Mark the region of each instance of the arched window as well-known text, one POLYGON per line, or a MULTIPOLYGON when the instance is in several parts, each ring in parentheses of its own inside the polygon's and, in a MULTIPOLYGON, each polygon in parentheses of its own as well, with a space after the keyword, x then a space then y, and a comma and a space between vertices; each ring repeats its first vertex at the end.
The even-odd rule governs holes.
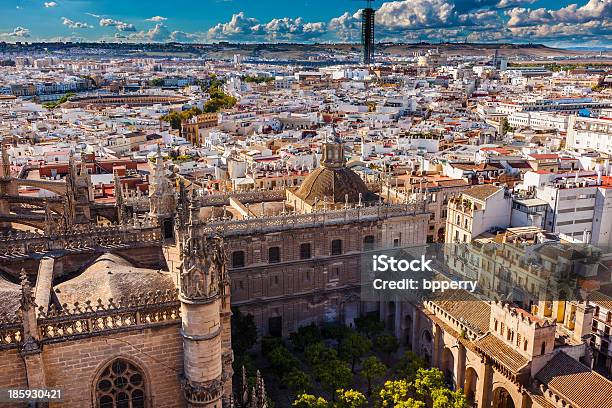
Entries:
POLYGON ((235 251, 233 252, 232 253, 232 267, 235 268, 239 268, 244 267, 245 263, 245 255, 244 251, 235 251))
POLYGON ((95 385, 95 402, 97 408, 142 408, 146 407, 145 379, 141 369, 126 360, 120 358, 113 361, 106 366, 100 375, 95 385))

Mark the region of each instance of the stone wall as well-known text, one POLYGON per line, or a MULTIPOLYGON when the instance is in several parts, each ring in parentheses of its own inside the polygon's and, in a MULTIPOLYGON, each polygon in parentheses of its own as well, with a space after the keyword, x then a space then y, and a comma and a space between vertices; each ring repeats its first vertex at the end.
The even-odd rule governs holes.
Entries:
POLYGON ((102 369, 115 358, 122 357, 134 363, 143 370, 147 383, 147 392, 154 407, 180 407, 184 406, 179 377, 183 368, 183 359, 182 342, 179 333, 179 324, 135 331, 104 335, 52 344, 44 345, 42 354, 48 388, 60 388, 63 392, 63 399, 61 403, 53 404, 52 407, 75 408, 91 406, 96 379, 102 369))
MULTIPOLYGON (((13 348, 11 349, 0 350, 0 388, 27 388, 27 383, 25 365, 18 349, 13 348)), ((21 408, 25 404, 13 404, 3 403, 1 407, 12 408, 21 408)))

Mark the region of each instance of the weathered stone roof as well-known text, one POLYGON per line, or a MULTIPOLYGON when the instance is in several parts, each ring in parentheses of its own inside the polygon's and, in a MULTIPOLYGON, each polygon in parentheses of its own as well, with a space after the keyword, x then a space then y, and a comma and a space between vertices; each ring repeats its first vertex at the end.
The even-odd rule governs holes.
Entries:
POLYGON ((71 305, 77 302, 82 304, 88 300, 95 301, 100 298, 105 302, 112 298, 116 301, 122 297, 136 296, 150 292, 171 290, 173 292, 176 288, 171 274, 155 270, 134 267, 126 260, 114 254, 103 254, 97 260, 82 273, 75 278, 55 286, 54 290, 61 304, 65 303, 71 305))
POLYGON ((339 204, 345 202, 345 196, 348 195, 348 203, 359 203, 359 194, 361 193, 363 202, 375 200, 377 196, 369 190, 363 180, 353 171, 345 167, 340 167, 334 168, 323 166, 310 173, 302 183, 300 187, 296 190, 295 195, 312 206, 317 200, 322 203, 326 199, 327 203, 334 203, 339 204))
POLYGON ((4 318, 13 319, 16 317, 16 313, 19 308, 20 304, 21 294, 21 287, 6 280, 0 277, 0 319, 4 318))
POLYGON ((474 342, 475 346, 496 360, 504 366, 513 372, 516 373, 529 362, 524 356, 490 333, 489 333, 474 342))
POLYGON ((440 295, 432 297, 432 301, 451 316, 459 320, 467 322, 471 326, 478 329, 481 333, 485 333, 489 331, 491 308, 490 304, 477 298, 464 290, 449 290, 440 295))
POLYGON ((535 376, 536 379, 547 386, 552 391, 562 397, 574 407, 583 408, 595 408, 612 407, 612 382, 600 375, 563 352, 558 352, 535 376))

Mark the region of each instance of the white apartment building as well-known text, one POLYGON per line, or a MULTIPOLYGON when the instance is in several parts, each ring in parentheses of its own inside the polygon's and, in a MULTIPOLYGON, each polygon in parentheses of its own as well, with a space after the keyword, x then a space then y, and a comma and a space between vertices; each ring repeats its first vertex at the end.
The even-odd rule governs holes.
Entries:
POLYGON ((568 130, 566 143, 566 147, 581 150, 591 149, 603 153, 612 154, 612 118, 593 118, 572 116, 569 120, 568 125, 568 130))
POLYGON ((604 101, 594 101, 590 98, 565 98, 551 99, 527 98, 522 101, 511 101, 499 102, 496 108, 496 113, 509 115, 516 112, 562 112, 568 114, 573 114, 577 115, 580 111, 586 109, 596 114, 602 110, 610 107, 612 103, 604 101))
POLYGON ((563 115, 539 112, 515 112, 507 117, 509 125, 516 128, 530 128, 536 130, 550 130, 552 129, 564 132, 567 131, 568 126, 569 116, 563 115))
POLYGON ((548 203, 548 209, 545 216, 543 227, 550 232, 559 233, 571 238, 577 242, 590 243, 594 245, 607 246, 611 243, 611 236, 610 225, 612 225, 612 189, 608 186, 598 186, 583 180, 575 181, 566 180, 552 183, 536 189, 536 197, 548 203))
POLYGON ((592 334, 590 344, 594 352, 594 369, 601 371, 612 371, 612 348, 610 344, 612 340, 612 303, 608 297, 599 294, 595 294, 595 299, 589 302, 594 309, 592 328, 592 334))
POLYGON ((479 235, 485 232, 496 229, 504 229, 510 226, 510 221, 512 200, 505 188, 492 185, 479 185, 465 191, 459 196, 449 201, 446 228, 445 243, 460 242, 470 242, 479 235))

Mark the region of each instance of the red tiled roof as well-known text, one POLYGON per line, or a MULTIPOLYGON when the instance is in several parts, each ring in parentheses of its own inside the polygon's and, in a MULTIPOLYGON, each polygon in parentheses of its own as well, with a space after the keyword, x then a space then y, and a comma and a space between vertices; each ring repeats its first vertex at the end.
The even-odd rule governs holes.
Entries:
POLYGON ((573 406, 580 408, 612 408, 612 382, 600 375, 596 373, 586 366, 562 352, 558 352, 536 375, 535 378, 542 383, 549 387, 552 391, 568 401, 573 406))

